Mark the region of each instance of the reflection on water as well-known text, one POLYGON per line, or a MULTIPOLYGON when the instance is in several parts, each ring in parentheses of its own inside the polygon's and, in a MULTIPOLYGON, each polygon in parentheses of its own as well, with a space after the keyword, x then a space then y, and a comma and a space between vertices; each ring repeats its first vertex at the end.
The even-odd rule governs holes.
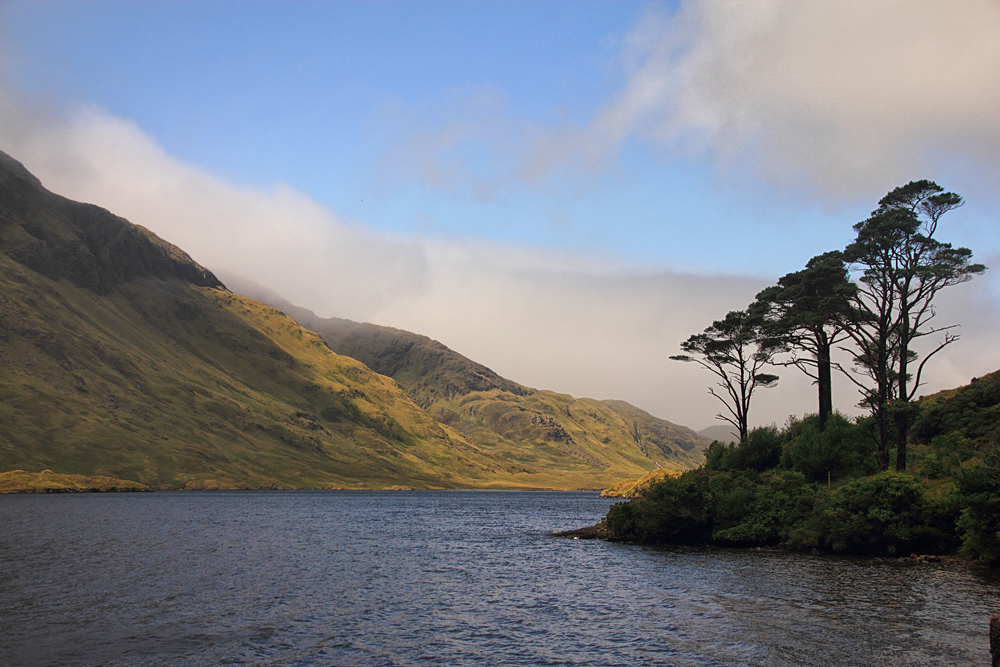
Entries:
POLYGON ((998 581, 953 565, 925 565, 733 550, 657 549, 550 537, 547 533, 594 523, 611 504, 592 493, 473 492, 182 492, 153 494, 0 496, 0 665, 878 665, 988 665, 987 625, 990 614, 1000 610, 998 581))

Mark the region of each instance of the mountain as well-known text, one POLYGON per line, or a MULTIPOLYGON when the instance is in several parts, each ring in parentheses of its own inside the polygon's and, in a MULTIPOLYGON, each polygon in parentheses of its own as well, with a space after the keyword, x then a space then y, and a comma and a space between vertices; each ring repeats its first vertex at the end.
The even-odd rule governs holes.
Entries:
POLYGON ((484 455, 456 432, 435 422, 392 380, 376 374, 357 361, 332 353, 320 338, 273 309, 229 292, 213 274, 152 233, 96 206, 74 202, 51 193, 9 155, 0 157, 0 470, 24 469, 127 478, 158 488, 379 486, 453 487, 486 485, 517 472, 513 467, 484 455))
POLYGON ((529 464, 574 469, 585 466, 616 472, 616 480, 629 476, 625 470, 638 470, 637 477, 656 467, 682 471, 697 466, 703 459, 702 450, 710 443, 689 429, 655 417, 623 401, 581 398, 525 387, 427 337, 398 329, 336 318, 325 319, 274 294, 234 277, 231 281, 238 291, 254 296, 288 314, 305 327, 319 333, 332 350, 359 360, 375 371, 395 379, 430 416, 462 433, 468 440, 508 460, 529 464))
MULTIPOLYGON (((629 422, 604 403, 530 391, 491 375, 446 368, 463 386, 432 383, 414 395, 440 419, 433 418, 398 382, 345 355, 332 351, 322 338, 274 308, 230 292, 217 277, 180 250, 145 229, 96 206, 72 201, 50 192, 15 159, 0 155, 0 471, 23 470, 127 479, 156 488, 489 488, 602 488, 622 477, 642 475, 670 452, 645 439, 646 422, 629 422), (450 402, 472 397, 478 422, 448 418, 450 402), (491 441, 464 434, 459 426, 478 436, 489 430, 506 434, 491 441)), ((409 382, 403 369, 417 370, 415 363, 397 360, 399 375, 409 382)), ((455 403, 456 415, 470 414, 466 406, 455 403)))
POLYGON ((717 440, 724 443, 739 442, 739 437, 733 426, 726 424, 717 424, 696 432, 709 442, 717 440))

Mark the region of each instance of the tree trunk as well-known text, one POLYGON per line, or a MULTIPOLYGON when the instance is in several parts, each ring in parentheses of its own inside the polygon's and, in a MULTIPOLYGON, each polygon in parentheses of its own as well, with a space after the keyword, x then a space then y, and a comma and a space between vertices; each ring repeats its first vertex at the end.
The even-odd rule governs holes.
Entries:
POLYGON ((892 385, 890 380, 891 364, 888 353, 888 336, 889 328, 885 323, 885 315, 879 332, 886 332, 880 335, 877 342, 876 373, 876 380, 877 392, 875 408, 878 428, 878 446, 879 450, 878 461, 880 472, 887 470, 889 466, 890 450, 892 442, 892 417, 890 413, 890 402, 893 398, 892 385))
POLYGON ((908 432, 910 425, 910 415, 909 410, 904 409, 896 410, 894 415, 896 448, 896 470, 900 472, 905 471, 907 463, 907 446, 908 432))
MULTIPOLYGON (((908 402, 909 398, 908 393, 908 346, 910 334, 909 307, 905 298, 906 291, 902 290, 903 295, 901 308, 902 314, 900 325, 900 340, 898 390, 898 400, 902 402, 908 402)), ((904 471, 906 467, 907 444, 909 425, 909 412, 904 409, 894 411, 894 415, 896 454, 896 471, 904 471)))
POLYGON ((891 420, 886 406, 884 403, 878 410, 876 414, 878 432, 878 456, 877 454, 879 472, 887 471, 890 461, 890 443, 889 432, 891 425, 891 420))
POLYGON ((833 411, 832 400, 831 345, 825 332, 821 330, 817 338, 817 375, 819 410, 819 427, 821 431, 825 430, 827 422, 833 411))

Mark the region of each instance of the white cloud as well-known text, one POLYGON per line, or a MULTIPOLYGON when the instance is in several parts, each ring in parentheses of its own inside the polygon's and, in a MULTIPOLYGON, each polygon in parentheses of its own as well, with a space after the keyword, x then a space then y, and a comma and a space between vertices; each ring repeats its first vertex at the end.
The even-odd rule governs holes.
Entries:
POLYGON ((1000 160, 1000 4, 994 0, 879 1, 725 0, 710 2, 687 0, 672 17, 650 12, 622 39, 619 58, 623 87, 583 124, 559 120, 546 124, 511 117, 500 96, 479 91, 451 96, 420 124, 403 128, 409 139, 394 142, 393 160, 411 166, 407 174, 433 185, 487 192, 513 181, 537 183, 559 171, 601 171, 615 166, 629 140, 655 147, 664 159, 707 155, 740 181, 749 174, 774 186, 855 201, 876 198, 896 185, 917 178, 946 179, 955 190, 971 191, 985 178, 994 187, 1000 160), (498 157, 484 170, 462 149, 474 144, 498 157))
POLYGON ((617 141, 630 136, 677 146, 686 142, 708 149, 721 161, 743 163, 773 179, 793 181, 825 193, 876 194, 906 180, 940 170, 940 159, 1000 162, 1000 3, 989 0, 954 2, 869 1, 803 2, 799 0, 744 2, 733 0, 721 2, 686 2, 670 21, 653 14, 640 24, 626 42, 625 54, 630 72, 624 93, 596 116, 588 132, 617 141))
POLYGON ((237 271, 299 303, 314 303, 322 312, 360 319, 396 300, 409 298, 427 289, 428 267, 423 249, 411 241, 374 234, 360 226, 344 223, 334 212, 282 183, 266 191, 236 187, 172 158, 133 123, 93 109, 78 109, 66 118, 40 118, 9 103, 0 110, 0 147, 24 163, 50 190, 71 198, 95 203, 148 228, 190 253, 196 260, 212 269, 237 271))

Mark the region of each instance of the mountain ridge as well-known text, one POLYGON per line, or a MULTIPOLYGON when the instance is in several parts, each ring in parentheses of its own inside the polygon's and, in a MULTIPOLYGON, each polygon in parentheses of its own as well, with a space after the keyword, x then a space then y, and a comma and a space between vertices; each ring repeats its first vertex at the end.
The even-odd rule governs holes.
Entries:
POLYGON ((307 328, 317 332, 334 351, 358 359, 377 372, 393 377, 432 417, 457 429, 472 441, 484 446, 499 441, 534 443, 540 447, 555 442, 566 451, 600 466, 609 457, 607 444, 629 442, 632 464, 683 470, 698 465, 709 442, 690 429, 655 417, 625 401, 578 398, 556 392, 526 387, 504 377, 427 336, 389 327, 337 318, 323 318, 250 281, 233 276, 226 279, 238 291, 281 310, 307 328))

